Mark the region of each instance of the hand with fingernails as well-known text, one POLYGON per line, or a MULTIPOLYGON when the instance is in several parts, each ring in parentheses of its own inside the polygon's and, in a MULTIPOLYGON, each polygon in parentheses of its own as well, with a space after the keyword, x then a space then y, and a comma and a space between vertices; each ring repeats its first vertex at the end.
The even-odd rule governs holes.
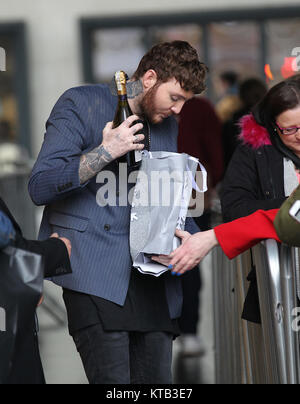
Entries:
POLYGON ((177 229, 175 235, 182 239, 182 244, 168 256, 164 255, 157 256, 153 256, 152 260, 168 267, 172 272, 172 275, 180 276, 181 275, 197 266, 202 260, 211 250, 213 248, 218 245, 218 241, 213 230, 197 233, 193 235, 185 231, 182 231, 177 229))

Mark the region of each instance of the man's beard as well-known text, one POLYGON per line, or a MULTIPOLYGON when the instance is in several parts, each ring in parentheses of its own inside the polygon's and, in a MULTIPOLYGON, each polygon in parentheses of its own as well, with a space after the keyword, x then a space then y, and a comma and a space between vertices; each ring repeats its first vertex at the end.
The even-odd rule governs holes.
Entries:
POLYGON ((151 123, 155 124, 159 123, 163 120, 155 117, 158 114, 155 114, 155 98, 158 88, 160 84, 156 83, 153 87, 148 90, 148 91, 143 97, 139 105, 142 117, 147 120, 151 123))

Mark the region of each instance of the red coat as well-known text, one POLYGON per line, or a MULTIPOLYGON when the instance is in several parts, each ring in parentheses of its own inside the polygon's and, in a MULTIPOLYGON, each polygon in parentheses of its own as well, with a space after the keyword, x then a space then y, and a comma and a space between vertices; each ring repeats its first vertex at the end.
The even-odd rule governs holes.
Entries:
POLYGON ((274 239, 280 242, 273 224, 277 213, 279 209, 274 209, 266 211, 259 210, 250 215, 233 221, 228 223, 222 224, 214 228, 215 234, 222 249, 228 258, 231 259, 244 252, 256 244, 265 239, 274 239))

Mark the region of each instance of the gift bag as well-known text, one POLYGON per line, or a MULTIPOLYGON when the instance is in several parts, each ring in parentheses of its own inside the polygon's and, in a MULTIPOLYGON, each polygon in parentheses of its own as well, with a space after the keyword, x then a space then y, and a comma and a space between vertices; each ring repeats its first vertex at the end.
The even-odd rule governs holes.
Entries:
POLYGON ((43 290, 43 258, 39 255, 13 247, 8 247, 0 251, 0 384, 5 384, 14 365, 19 348, 28 333, 32 333, 32 325, 35 311, 43 290))
POLYGON ((198 160, 184 153, 158 152, 145 152, 143 154, 141 167, 139 171, 131 203, 130 248, 133 264, 140 272, 158 276, 169 269, 151 260, 151 255, 168 255, 179 246, 180 240, 174 236, 176 228, 183 230, 184 228, 193 188, 200 192, 206 192, 207 174, 205 169, 198 160), (196 185, 194 178, 200 164, 203 181, 202 191, 196 185))

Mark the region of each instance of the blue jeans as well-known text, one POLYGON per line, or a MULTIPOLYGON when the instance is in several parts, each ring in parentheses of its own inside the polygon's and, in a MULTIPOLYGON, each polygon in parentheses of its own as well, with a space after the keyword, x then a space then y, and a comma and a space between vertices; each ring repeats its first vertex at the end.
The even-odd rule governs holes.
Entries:
POLYGON ((74 333, 73 338, 83 363, 88 380, 90 384, 172 384, 171 366, 172 362, 172 353, 173 335, 162 332, 105 332, 101 324, 97 324, 80 330, 74 333))

